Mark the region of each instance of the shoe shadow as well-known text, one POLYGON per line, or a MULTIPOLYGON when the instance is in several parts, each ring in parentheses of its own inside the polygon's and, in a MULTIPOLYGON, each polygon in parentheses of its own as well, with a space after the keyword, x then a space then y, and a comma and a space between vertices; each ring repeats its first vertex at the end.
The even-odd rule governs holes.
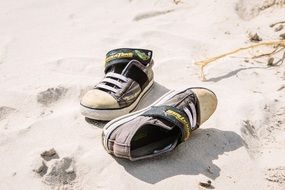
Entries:
POLYGON ((96 127, 101 128, 103 128, 105 125, 106 123, 107 125, 108 121, 104 121, 96 120, 85 117, 85 121, 90 124, 91 124, 96 127))
MULTIPOLYGON (((144 108, 150 105, 158 99, 163 95, 169 91, 169 89, 168 89, 162 85, 156 82, 154 82, 154 83, 150 90, 146 93, 137 106, 134 111, 136 111, 144 108)), ((101 121, 88 118, 85 118, 85 121, 88 123, 93 125, 94 126, 101 128, 103 128, 108 121, 101 121)))
POLYGON ((197 175, 202 174, 214 180, 220 175, 221 169, 212 162, 218 158, 218 156, 228 152, 233 151, 243 146, 243 141, 241 137, 234 132, 215 129, 211 128, 212 129, 200 129, 194 132, 191 138, 186 142, 181 144, 173 151, 156 158, 149 159, 132 162, 127 160, 116 158, 116 161, 124 167, 126 171, 135 177, 148 183, 153 184, 170 177, 178 175, 197 175))
POLYGON ((137 107, 134 111, 136 111, 144 108, 150 105, 158 99, 163 95, 169 91, 170 91, 169 89, 160 84, 156 82, 154 82, 153 86, 151 88, 144 96, 141 100, 137 107))

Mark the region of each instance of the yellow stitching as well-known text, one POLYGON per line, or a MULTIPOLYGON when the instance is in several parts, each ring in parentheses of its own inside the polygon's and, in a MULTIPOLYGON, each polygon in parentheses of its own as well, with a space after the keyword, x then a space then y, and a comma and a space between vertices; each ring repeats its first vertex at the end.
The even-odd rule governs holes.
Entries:
POLYGON ((129 58, 133 57, 134 54, 132 52, 126 53, 120 52, 122 53, 117 53, 113 55, 111 55, 107 57, 106 56, 105 63, 107 63, 112 60, 116 59, 125 58, 129 58))
POLYGON ((190 136, 189 125, 186 119, 180 114, 171 110, 167 110, 166 112, 167 114, 172 116, 174 117, 183 124, 184 131, 186 132, 186 138, 185 136, 184 141, 188 139, 190 136))

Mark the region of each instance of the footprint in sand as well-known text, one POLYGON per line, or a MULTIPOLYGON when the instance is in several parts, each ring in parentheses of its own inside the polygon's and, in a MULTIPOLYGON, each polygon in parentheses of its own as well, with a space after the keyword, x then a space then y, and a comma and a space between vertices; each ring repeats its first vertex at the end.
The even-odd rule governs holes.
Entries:
POLYGON ((7 118, 8 116, 9 115, 17 110, 14 108, 3 106, 1 106, 0 109, 0 121, 7 118))
POLYGON ((45 106, 47 106, 57 101, 61 98, 67 93, 68 89, 63 87, 58 87, 54 88, 49 88, 46 90, 39 93, 38 92, 37 98, 37 102, 45 106))
POLYGON ((260 155, 260 144, 258 135, 256 127, 251 123, 253 122, 249 120, 245 120, 244 122, 243 120, 243 125, 241 129, 241 134, 244 140, 245 146, 249 154, 252 158, 256 158, 257 157, 260 155))
POLYGON ((275 138, 279 133, 285 132, 285 119, 283 116, 285 113, 285 107, 278 107, 266 105, 264 109, 264 117, 263 121, 259 122, 254 120, 245 120, 241 129, 241 133, 245 143, 247 149, 249 153, 252 158, 257 158, 261 156, 262 156, 262 150, 267 149, 273 149, 270 147, 267 146, 269 145, 275 145, 276 147, 277 148, 281 142, 277 142, 279 141, 275 138))

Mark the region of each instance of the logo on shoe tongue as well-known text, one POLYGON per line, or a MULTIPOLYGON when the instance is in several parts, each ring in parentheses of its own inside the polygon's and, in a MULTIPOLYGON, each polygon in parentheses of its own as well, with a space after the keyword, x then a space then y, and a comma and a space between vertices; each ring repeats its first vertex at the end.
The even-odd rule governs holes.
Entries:
POLYGON ((181 123, 182 123, 184 130, 184 132, 187 134, 185 134, 183 139, 184 141, 187 140, 190 136, 189 125, 186 119, 185 118, 185 117, 178 113, 172 110, 168 110, 167 109, 166 114, 172 116, 176 119, 181 123))
POLYGON ((111 61, 116 59, 127 58, 132 58, 134 54, 133 52, 129 52, 123 53, 125 52, 118 52, 120 53, 116 53, 107 57, 106 56, 105 63, 107 63, 111 61))
POLYGON ((135 52, 139 58, 140 58, 144 61, 149 60, 150 59, 150 55, 146 55, 144 52, 137 50, 135 50, 135 52))
POLYGON ((145 53, 144 51, 138 50, 131 50, 129 51, 125 51, 121 52, 123 51, 118 52, 118 51, 112 53, 108 55, 107 56, 105 60, 105 62, 106 64, 110 62, 111 61, 118 59, 130 59, 136 57, 140 58, 143 61, 148 61, 151 57, 151 52, 145 53))

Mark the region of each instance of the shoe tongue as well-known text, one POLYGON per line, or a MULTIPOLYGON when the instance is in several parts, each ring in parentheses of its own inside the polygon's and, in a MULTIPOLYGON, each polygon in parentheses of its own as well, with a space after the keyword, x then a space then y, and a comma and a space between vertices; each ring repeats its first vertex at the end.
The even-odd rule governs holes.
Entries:
POLYGON ((121 74, 123 70, 128 63, 133 60, 135 60, 142 64, 144 66, 146 66, 151 61, 152 57, 152 52, 151 50, 141 49, 121 48, 122 49, 118 49, 112 50, 106 54, 105 65, 105 73, 109 72, 110 71, 114 72, 119 73, 121 74))
POLYGON ((174 125, 170 123, 170 122, 160 118, 157 118, 142 116, 139 117, 145 117, 147 118, 147 122, 143 125, 141 125, 141 127, 145 125, 149 125, 150 124, 154 126, 156 126, 162 129, 168 130, 172 130, 174 127, 174 125))

